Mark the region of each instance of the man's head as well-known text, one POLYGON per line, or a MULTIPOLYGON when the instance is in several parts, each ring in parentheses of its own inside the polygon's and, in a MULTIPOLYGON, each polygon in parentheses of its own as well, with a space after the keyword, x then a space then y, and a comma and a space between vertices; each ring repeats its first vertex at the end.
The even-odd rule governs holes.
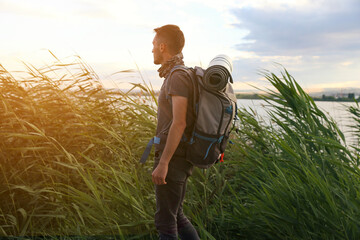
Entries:
POLYGON ((178 26, 174 25, 165 25, 154 29, 156 34, 153 41, 153 51, 152 49, 155 64, 162 64, 164 63, 173 56, 181 52, 184 46, 185 42, 183 33, 178 26))

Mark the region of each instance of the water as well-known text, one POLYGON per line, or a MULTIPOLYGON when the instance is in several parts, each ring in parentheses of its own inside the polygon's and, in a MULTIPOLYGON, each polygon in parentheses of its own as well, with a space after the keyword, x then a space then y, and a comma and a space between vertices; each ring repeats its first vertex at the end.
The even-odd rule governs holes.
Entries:
MULTIPOLYGON (((356 103, 352 102, 333 102, 317 101, 316 104, 323 112, 335 120, 339 129, 343 132, 348 143, 354 143, 355 139, 353 132, 350 125, 354 124, 354 120, 351 119, 351 114, 346 110, 351 106, 356 106, 356 103)), ((263 100, 238 99, 237 103, 238 103, 239 108, 246 107, 244 108, 248 109, 252 108, 257 114, 258 120, 262 119, 266 121, 269 117, 266 111, 266 108, 269 108, 267 103, 263 100)))

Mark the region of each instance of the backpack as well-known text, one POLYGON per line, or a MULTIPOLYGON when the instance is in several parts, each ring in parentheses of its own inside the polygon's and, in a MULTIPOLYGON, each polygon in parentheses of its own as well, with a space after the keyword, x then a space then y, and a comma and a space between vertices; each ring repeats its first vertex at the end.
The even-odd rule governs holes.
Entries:
MULTIPOLYGON (((200 168, 208 168, 218 161, 223 161, 224 152, 226 147, 233 124, 237 117, 237 100, 229 80, 233 82, 230 72, 225 67, 218 65, 210 67, 206 70, 200 67, 190 68, 183 66, 176 66, 169 75, 169 78, 174 71, 185 71, 188 75, 192 82, 194 87, 194 94, 193 101, 195 112, 195 120, 194 125, 190 139, 186 139, 183 135, 182 141, 187 143, 186 159, 194 165, 200 168)), ((145 163, 153 144, 160 144, 160 138, 154 137, 148 144, 140 161, 141 163, 145 163)))

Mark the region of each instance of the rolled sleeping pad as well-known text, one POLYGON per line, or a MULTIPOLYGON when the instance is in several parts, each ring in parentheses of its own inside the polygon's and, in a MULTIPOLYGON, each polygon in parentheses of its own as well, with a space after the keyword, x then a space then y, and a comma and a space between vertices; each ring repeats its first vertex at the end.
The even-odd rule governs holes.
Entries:
POLYGON ((218 55, 210 61, 210 63, 207 69, 205 70, 203 78, 203 82, 205 87, 210 90, 223 91, 226 87, 226 86, 230 78, 230 82, 233 83, 233 80, 231 75, 232 69, 233 68, 231 59, 226 55, 221 54, 223 55, 218 55))
POLYGON ((222 54, 215 56, 210 62, 208 67, 210 67, 216 65, 224 66, 229 72, 230 73, 232 72, 233 68, 232 61, 230 57, 224 54, 222 54))

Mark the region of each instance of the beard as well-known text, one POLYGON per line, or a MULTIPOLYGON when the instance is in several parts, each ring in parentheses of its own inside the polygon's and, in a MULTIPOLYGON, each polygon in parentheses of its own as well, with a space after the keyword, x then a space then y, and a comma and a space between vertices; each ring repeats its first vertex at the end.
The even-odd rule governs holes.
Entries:
POLYGON ((156 56, 154 53, 154 64, 157 65, 161 64, 162 62, 162 57, 160 56, 156 56))

